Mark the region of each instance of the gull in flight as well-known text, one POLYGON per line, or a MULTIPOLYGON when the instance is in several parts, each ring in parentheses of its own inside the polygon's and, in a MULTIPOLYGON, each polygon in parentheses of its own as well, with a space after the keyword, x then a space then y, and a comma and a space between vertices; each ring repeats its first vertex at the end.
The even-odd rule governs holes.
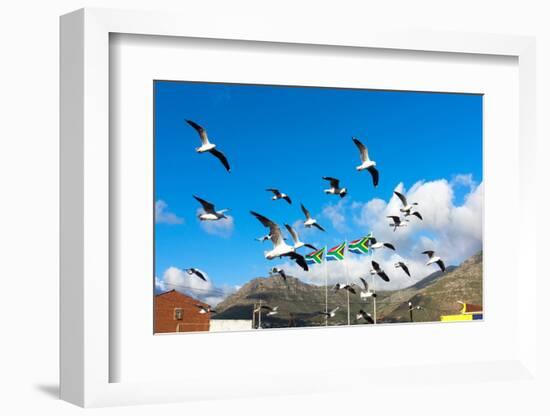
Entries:
POLYGON ((327 313, 327 312, 320 312, 318 313, 327 317, 328 318, 326 319, 331 318, 335 316, 337 311, 338 311, 340 307, 338 306, 327 313))
POLYGON ((368 170, 372 177, 374 187, 377 187, 379 179, 379 173, 376 167, 376 162, 369 159, 368 150, 366 146, 356 138, 352 138, 358 149, 360 153, 361 165, 356 167, 357 171, 368 170))
POLYGON ((360 294, 361 299, 365 299, 371 297, 376 297, 376 293, 372 291, 369 290, 369 287, 367 282, 365 278, 360 277, 360 279, 363 285, 364 290, 361 291, 360 294))
POLYGON ((287 280, 287 276, 285 271, 283 269, 275 267, 273 267, 269 273, 273 275, 276 274, 282 277, 285 282, 287 280))
POLYGON ((283 193, 281 193, 278 189, 272 188, 268 188, 270 189, 266 189, 266 191, 271 192, 275 195, 272 198, 272 200, 284 199, 289 204, 293 203, 292 202, 290 198, 287 194, 283 193))
POLYGON ((273 249, 264 253, 266 259, 271 260, 275 258, 280 258, 284 256, 288 257, 295 261, 303 270, 308 271, 309 269, 304 257, 296 252, 296 249, 285 242, 280 228, 277 224, 266 217, 251 210, 251 214, 259 220, 264 226, 269 228, 269 233, 271 236, 271 241, 273 244, 273 249))
POLYGON ((378 242, 375 237, 371 237, 368 239, 369 247, 376 250, 377 249, 384 247, 395 251, 395 247, 390 243, 384 242, 378 242))
POLYGON ((271 307, 266 305, 262 305, 261 308, 266 310, 268 311, 266 315, 269 316, 276 315, 278 312, 278 306, 271 307))
POLYGON ((206 282, 207 280, 204 273, 198 269, 194 268, 189 268, 185 271, 190 275, 194 275, 206 282))
POLYGON ((365 319, 368 324, 374 324, 374 320, 371 315, 372 314, 368 313, 361 309, 357 314, 356 317, 357 320, 365 319))
POLYGON ((394 264, 395 269, 396 268, 401 268, 409 277, 411 276, 409 270, 408 266, 404 263, 404 262, 400 261, 394 264))
POLYGON ((330 183, 330 188, 324 190, 325 193, 334 195, 338 195, 342 198, 346 196, 347 194, 347 188, 340 188, 340 186, 339 179, 331 177, 323 177, 323 179, 329 181, 330 183))
POLYGON ((317 228, 322 231, 326 231, 323 227, 319 225, 316 219, 312 218, 311 214, 310 213, 305 207, 302 203, 301 208, 306 218, 304 225, 307 229, 313 226, 317 228))
POLYGON ((341 290, 346 290, 353 294, 356 294, 356 292, 354 288, 351 285, 347 284, 342 284, 338 283, 334 286, 334 290, 337 291, 341 290))
POLYGON ((399 192, 395 191, 394 192, 394 193, 400 200, 403 206, 399 211, 403 212, 405 217, 412 216, 410 215, 415 216, 421 220, 423 220, 423 219, 422 215, 417 211, 413 208, 419 204, 416 202, 410 203, 409 204, 405 196, 399 192))
POLYGON ((192 128, 196 130, 199 135, 201 142, 202 143, 200 147, 196 148, 196 152, 200 153, 209 152, 214 156, 219 159, 228 172, 230 172, 230 166, 228 161, 226 157, 223 153, 216 149, 216 145, 210 142, 207 133, 205 129, 193 121, 189 120, 185 120, 192 128))
POLYGON ((199 308, 199 312, 200 314, 213 313, 218 313, 214 310, 210 308, 212 307, 208 306, 204 306, 199 304, 195 304, 196 307, 199 308))
POLYGON ((372 267, 371 271, 369 272, 373 275, 375 274, 382 278, 384 281, 389 282, 390 280, 386 273, 385 272, 376 261, 371 261, 372 267))
POLYGON ((199 214, 198 217, 201 221, 215 221, 227 218, 225 212, 229 211, 228 209, 224 209, 217 211, 215 210, 215 206, 211 203, 194 195, 193 196, 202 206, 204 212, 199 214))
POLYGON ((398 216, 388 216, 386 217, 392 219, 393 223, 389 224, 389 226, 394 228, 393 232, 394 231, 395 232, 397 228, 407 226, 408 219, 402 219, 398 216))
POLYGON ((294 243, 294 248, 297 250, 302 247, 307 247, 315 251, 317 251, 316 247, 310 244, 305 243, 301 242, 297 233, 290 225, 286 224, 285 225, 286 229, 287 229, 291 236, 294 243))
POLYGON ((429 259, 426 265, 437 264, 441 270, 443 272, 444 272, 446 268, 444 263, 440 257, 433 255, 436 253, 432 250, 428 250, 421 253, 427 255, 429 259))

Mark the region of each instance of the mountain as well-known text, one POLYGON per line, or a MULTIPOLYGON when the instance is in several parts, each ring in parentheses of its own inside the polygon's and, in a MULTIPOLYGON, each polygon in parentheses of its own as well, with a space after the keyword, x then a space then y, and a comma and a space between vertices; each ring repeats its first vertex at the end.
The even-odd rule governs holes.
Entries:
MULTIPOLYGON (((457 301, 482 304, 482 253, 480 252, 457 267, 449 266, 445 272, 435 272, 409 287, 398 290, 377 292, 377 311, 378 323, 409 322, 408 301, 425 309, 413 311, 414 321, 439 321, 440 315, 455 313, 461 308, 457 301)), ((286 281, 278 275, 266 278, 260 277, 253 279, 216 306, 217 313, 212 319, 252 319, 254 305, 261 304, 271 306, 279 306, 279 314, 267 317, 265 311, 262 315, 262 325, 266 327, 317 326, 325 324, 325 317, 318 313, 325 310, 325 287, 308 284, 289 276, 286 281)), ((337 292, 328 287, 328 310, 340 306, 337 315, 328 322, 332 325, 347 323, 347 292, 342 290, 337 292)), ((363 300, 359 297, 360 288, 356 287, 357 295, 350 294, 350 315, 352 324, 365 322, 356 320, 355 316, 359 309, 363 309, 373 314, 373 299, 363 300)))

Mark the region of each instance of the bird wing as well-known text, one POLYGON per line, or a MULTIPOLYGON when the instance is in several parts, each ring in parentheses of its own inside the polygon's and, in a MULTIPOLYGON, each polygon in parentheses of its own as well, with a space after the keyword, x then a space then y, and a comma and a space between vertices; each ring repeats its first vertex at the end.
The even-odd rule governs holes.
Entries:
POLYGON ((384 243, 384 246, 390 249, 395 251, 395 247, 390 243, 384 243))
POLYGON ((228 172, 230 172, 231 169, 228 161, 225 155, 221 152, 215 148, 209 151, 212 155, 219 159, 228 172))
POLYGON ((401 263, 400 262, 401 266, 401 267, 409 277, 411 276, 407 265, 402 262, 401 263))
POLYGON ((384 271, 380 271, 377 273, 384 281, 389 282, 390 280, 386 273, 384 271))
POLYGON ((423 251, 422 254, 424 254, 428 255, 429 259, 430 258, 434 255, 434 251, 430 250, 425 250, 427 251, 423 251))
POLYGON ((374 187, 377 187, 379 180, 379 171, 373 166, 372 166, 367 169, 371 175, 372 177, 374 187))
POLYGON ((421 220, 423 220, 423 218, 419 212, 417 211, 416 211, 411 214, 411 215, 415 216, 421 220))
POLYGON ((364 162, 369 160, 368 150, 366 146, 356 138, 352 138, 352 139, 356 145, 359 150, 360 154, 361 161, 364 162))
POLYGON ((394 194, 399 198, 403 205, 403 206, 407 206, 407 200, 405 196, 399 192, 395 191, 394 190, 394 194))
POLYGON ((339 306, 330 311, 330 314, 332 314, 338 311, 340 307, 339 306))
POLYGON ((315 223, 312 225, 320 230, 325 232, 325 229, 317 223, 315 223))
POLYGON ((311 217, 310 213, 305 207, 302 203, 301 205, 301 208, 303 212, 306 217, 306 219, 311 219, 311 217))
POLYGON ((205 145, 210 143, 205 129, 193 121, 191 120, 185 120, 188 124, 196 130, 200 137, 202 144, 205 145))
POLYGON ((304 271, 308 271, 310 269, 309 268, 305 259, 303 256, 295 252, 291 252, 285 255, 293 259, 304 271))
POLYGON ((323 177, 323 179, 329 181, 332 188, 339 188, 339 179, 332 177, 323 177))
POLYGON ((371 261, 372 266, 374 270, 378 272, 379 270, 380 272, 380 267, 378 263, 375 261, 371 261))
POLYGON ((368 290, 368 285, 367 281, 363 278, 361 277, 360 279, 363 284, 364 287, 367 292, 368 290))
POLYGON ((194 269, 191 269, 195 275, 201 279, 206 282, 207 280, 203 273, 200 270, 196 269, 192 268, 194 269))
POLYGON ((194 195, 193 196, 202 206, 205 212, 210 213, 215 213, 215 205, 205 200, 194 195))
POLYGON ((299 239, 298 235, 294 229, 289 225, 287 224, 285 224, 286 229, 287 229, 291 236, 293 241, 296 243, 300 240, 299 239))
POLYGON ((256 217, 264 226, 269 228, 271 237, 271 241, 273 242, 274 246, 276 246, 284 242, 281 231, 278 225, 266 217, 253 211, 250 211, 252 215, 256 217))
POLYGON ((304 246, 309 248, 315 251, 319 250, 314 246, 311 244, 306 243, 305 245, 304 243, 304 246))
POLYGON ((292 202, 289 196, 288 195, 283 198, 283 199, 287 201, 288 204, 292 204, 292 202))
POLYGON ((398 216, 388 216, 386 217, 391 219, 396 223, 400 223, 400 217, 398 216))
POLYGON ((446 269, 446 268, 442 260, 441 259, 436 262, 440 268, 443 273, 446 269))
POLYGON ((276 196, 279 197, 281 194, 279 190, 274 188, 269 188, 267 189, 266 190, 266 191, 271 192, 276 196))

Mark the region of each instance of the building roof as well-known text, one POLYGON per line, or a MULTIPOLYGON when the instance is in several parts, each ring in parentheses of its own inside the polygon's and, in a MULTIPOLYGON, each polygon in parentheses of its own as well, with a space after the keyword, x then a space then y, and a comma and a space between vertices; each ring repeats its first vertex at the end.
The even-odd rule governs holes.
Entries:
POLYGON ((157 298, 163 297, 167 295, 174 295, 178 296, 182 298, 182 300, 191 301, 202 306, 209 307, 210 307, 210 305, 195 298, 186 294, 180 292, 174 289, 168 291, 157 294, 154 296, 157 298))

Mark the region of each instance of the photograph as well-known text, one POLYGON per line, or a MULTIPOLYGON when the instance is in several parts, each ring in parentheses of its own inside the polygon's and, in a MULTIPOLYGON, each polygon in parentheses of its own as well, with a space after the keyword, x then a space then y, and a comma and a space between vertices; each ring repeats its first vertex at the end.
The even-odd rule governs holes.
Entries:
POLYGON ((223 332, 336 326, 471 321, 483 321, 483 95, 475 94, 278 85, 264 85, 154 80, 154 248, 153 333, 223 332))

